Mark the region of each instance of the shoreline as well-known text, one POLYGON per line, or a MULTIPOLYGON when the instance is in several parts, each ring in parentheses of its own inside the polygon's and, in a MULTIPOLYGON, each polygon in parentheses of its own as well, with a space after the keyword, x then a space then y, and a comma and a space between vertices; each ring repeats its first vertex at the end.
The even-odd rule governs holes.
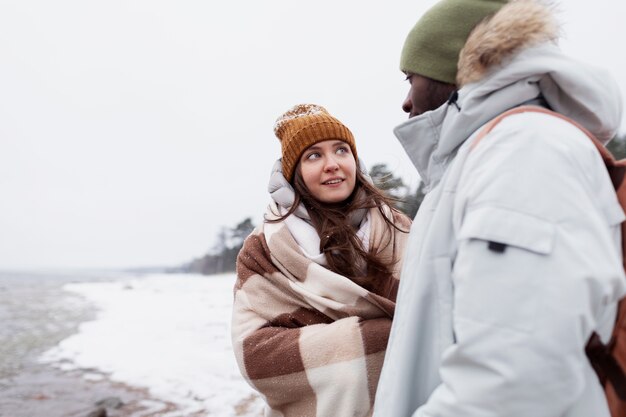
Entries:
POLYGON ((87 417, 91 415, 105 415, 100 409, 106 409, 106 417, 160 417, 180 411, 180 407, 154 397, 145 389, 110 380, 107 375, 95 369, 77 369, 64 370, 61 362, 44 363, 40 361, 41 355, 64 340, 79 333, 81 324, 96 320, 98 309, 84 298, 63 290, 66 284, 80 282, 113 282, 119 280, 120 276, 91 276, 83 277, 72 275, 48 278, 44 275, 15 274, 3 273, 0 277, 0 298, 4 303, 0 315, 3 321, 13 324, 10 331, 0 332, 0 338, 4 344, 0 351, 5 357, 0 363, 0 417, 87 417), (98 405, 102 401, 108 399, 108 404, 98 405))
POLYGON ((228 275, 210 278, 190 275, 156 275, 139 277, 132 276, 109 280, 71 279, 45 279, 38 277, 17 281, 11 277, 0 280, 0 316, 7 325, 0 329, 0 341, 5 341, 0 369, 0 417, 257 417, 262 415, 260 399, 239 375, 230 344, 228 325, 233 277, 228 275), (110 405, 98 415, 99 402, 111 397, 124 404, 118 408, 110 405))
POLYGON ((178 411, 181 407, 151 396, 147 389, 135 387, 110 380, 106 374, 94 369, 82 369, 64 370, 61 363, 44 363, 39 360, 44 352, 58 345, 61 341, 79 333, 80 325, 96 319, 98 309, 82 297, 63 290, 66 284, 80 282, 117 281, 120 276, 92 276, 62 275, 51 278, 44 274, 9 273, 0 273, 0 298, 3 302, 3 307, 0 311, 0 318, 7 323, 12 323, 10 331, 6 329, 0 333, 3 347, 0 351, 5 357, 0 364, 0 417, 87 417, 92 413, 96 415, 99 408, 105 408, 107 417, 157 417, 178 411), (113 400, 108 407, 99 406, 98 402, 108 399, 113 400), (43 321, 36 317, 46 317, 43 321))

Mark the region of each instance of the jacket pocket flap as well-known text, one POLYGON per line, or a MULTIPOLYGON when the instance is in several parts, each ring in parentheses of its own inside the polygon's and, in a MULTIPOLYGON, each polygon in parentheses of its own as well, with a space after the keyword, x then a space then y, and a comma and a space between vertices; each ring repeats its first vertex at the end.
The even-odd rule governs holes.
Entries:
POLYGON ((553 248, 555 236, 555 225, 551 222, 523 213, 503 208, 484 206, 473 209, 466 214, 459 234, 459 239, 478 239, 517 247, 541 254, 549 254, 553 248))

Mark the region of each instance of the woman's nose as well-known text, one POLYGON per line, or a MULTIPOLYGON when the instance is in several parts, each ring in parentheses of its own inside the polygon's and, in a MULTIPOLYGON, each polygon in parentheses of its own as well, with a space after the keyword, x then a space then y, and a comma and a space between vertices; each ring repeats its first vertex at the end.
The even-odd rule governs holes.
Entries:
POLYGON ((338 167, 339 167, 337 162, 333 156, 329 156, 326 160, 325 166, 324 167, 325 171, 333 171, 338 169, 338 167))

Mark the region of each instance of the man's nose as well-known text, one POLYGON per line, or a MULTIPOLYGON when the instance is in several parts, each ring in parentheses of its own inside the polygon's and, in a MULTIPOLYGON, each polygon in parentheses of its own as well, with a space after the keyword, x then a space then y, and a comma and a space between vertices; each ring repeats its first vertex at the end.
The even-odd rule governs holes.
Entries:
POLYGON ((412 109, 412 102, 410 96, 410 91, 407 95, 407 96, 402 104, 402 110, 406 113, 410 113, 412 109))

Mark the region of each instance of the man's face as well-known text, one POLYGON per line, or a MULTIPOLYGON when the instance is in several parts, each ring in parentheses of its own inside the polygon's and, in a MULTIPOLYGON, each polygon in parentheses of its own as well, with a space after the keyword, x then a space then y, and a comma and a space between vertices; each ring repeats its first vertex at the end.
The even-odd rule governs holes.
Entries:
POLYGON ((409 114, 409 118, 417 116, 429 111, 436 109, 446 102, 451 93, 456 89, 456 85, 440 82, 417 74, 409 73, 405 73, 410 84, 410 88, 406 98, 402 105, 402 110, 409 114))

